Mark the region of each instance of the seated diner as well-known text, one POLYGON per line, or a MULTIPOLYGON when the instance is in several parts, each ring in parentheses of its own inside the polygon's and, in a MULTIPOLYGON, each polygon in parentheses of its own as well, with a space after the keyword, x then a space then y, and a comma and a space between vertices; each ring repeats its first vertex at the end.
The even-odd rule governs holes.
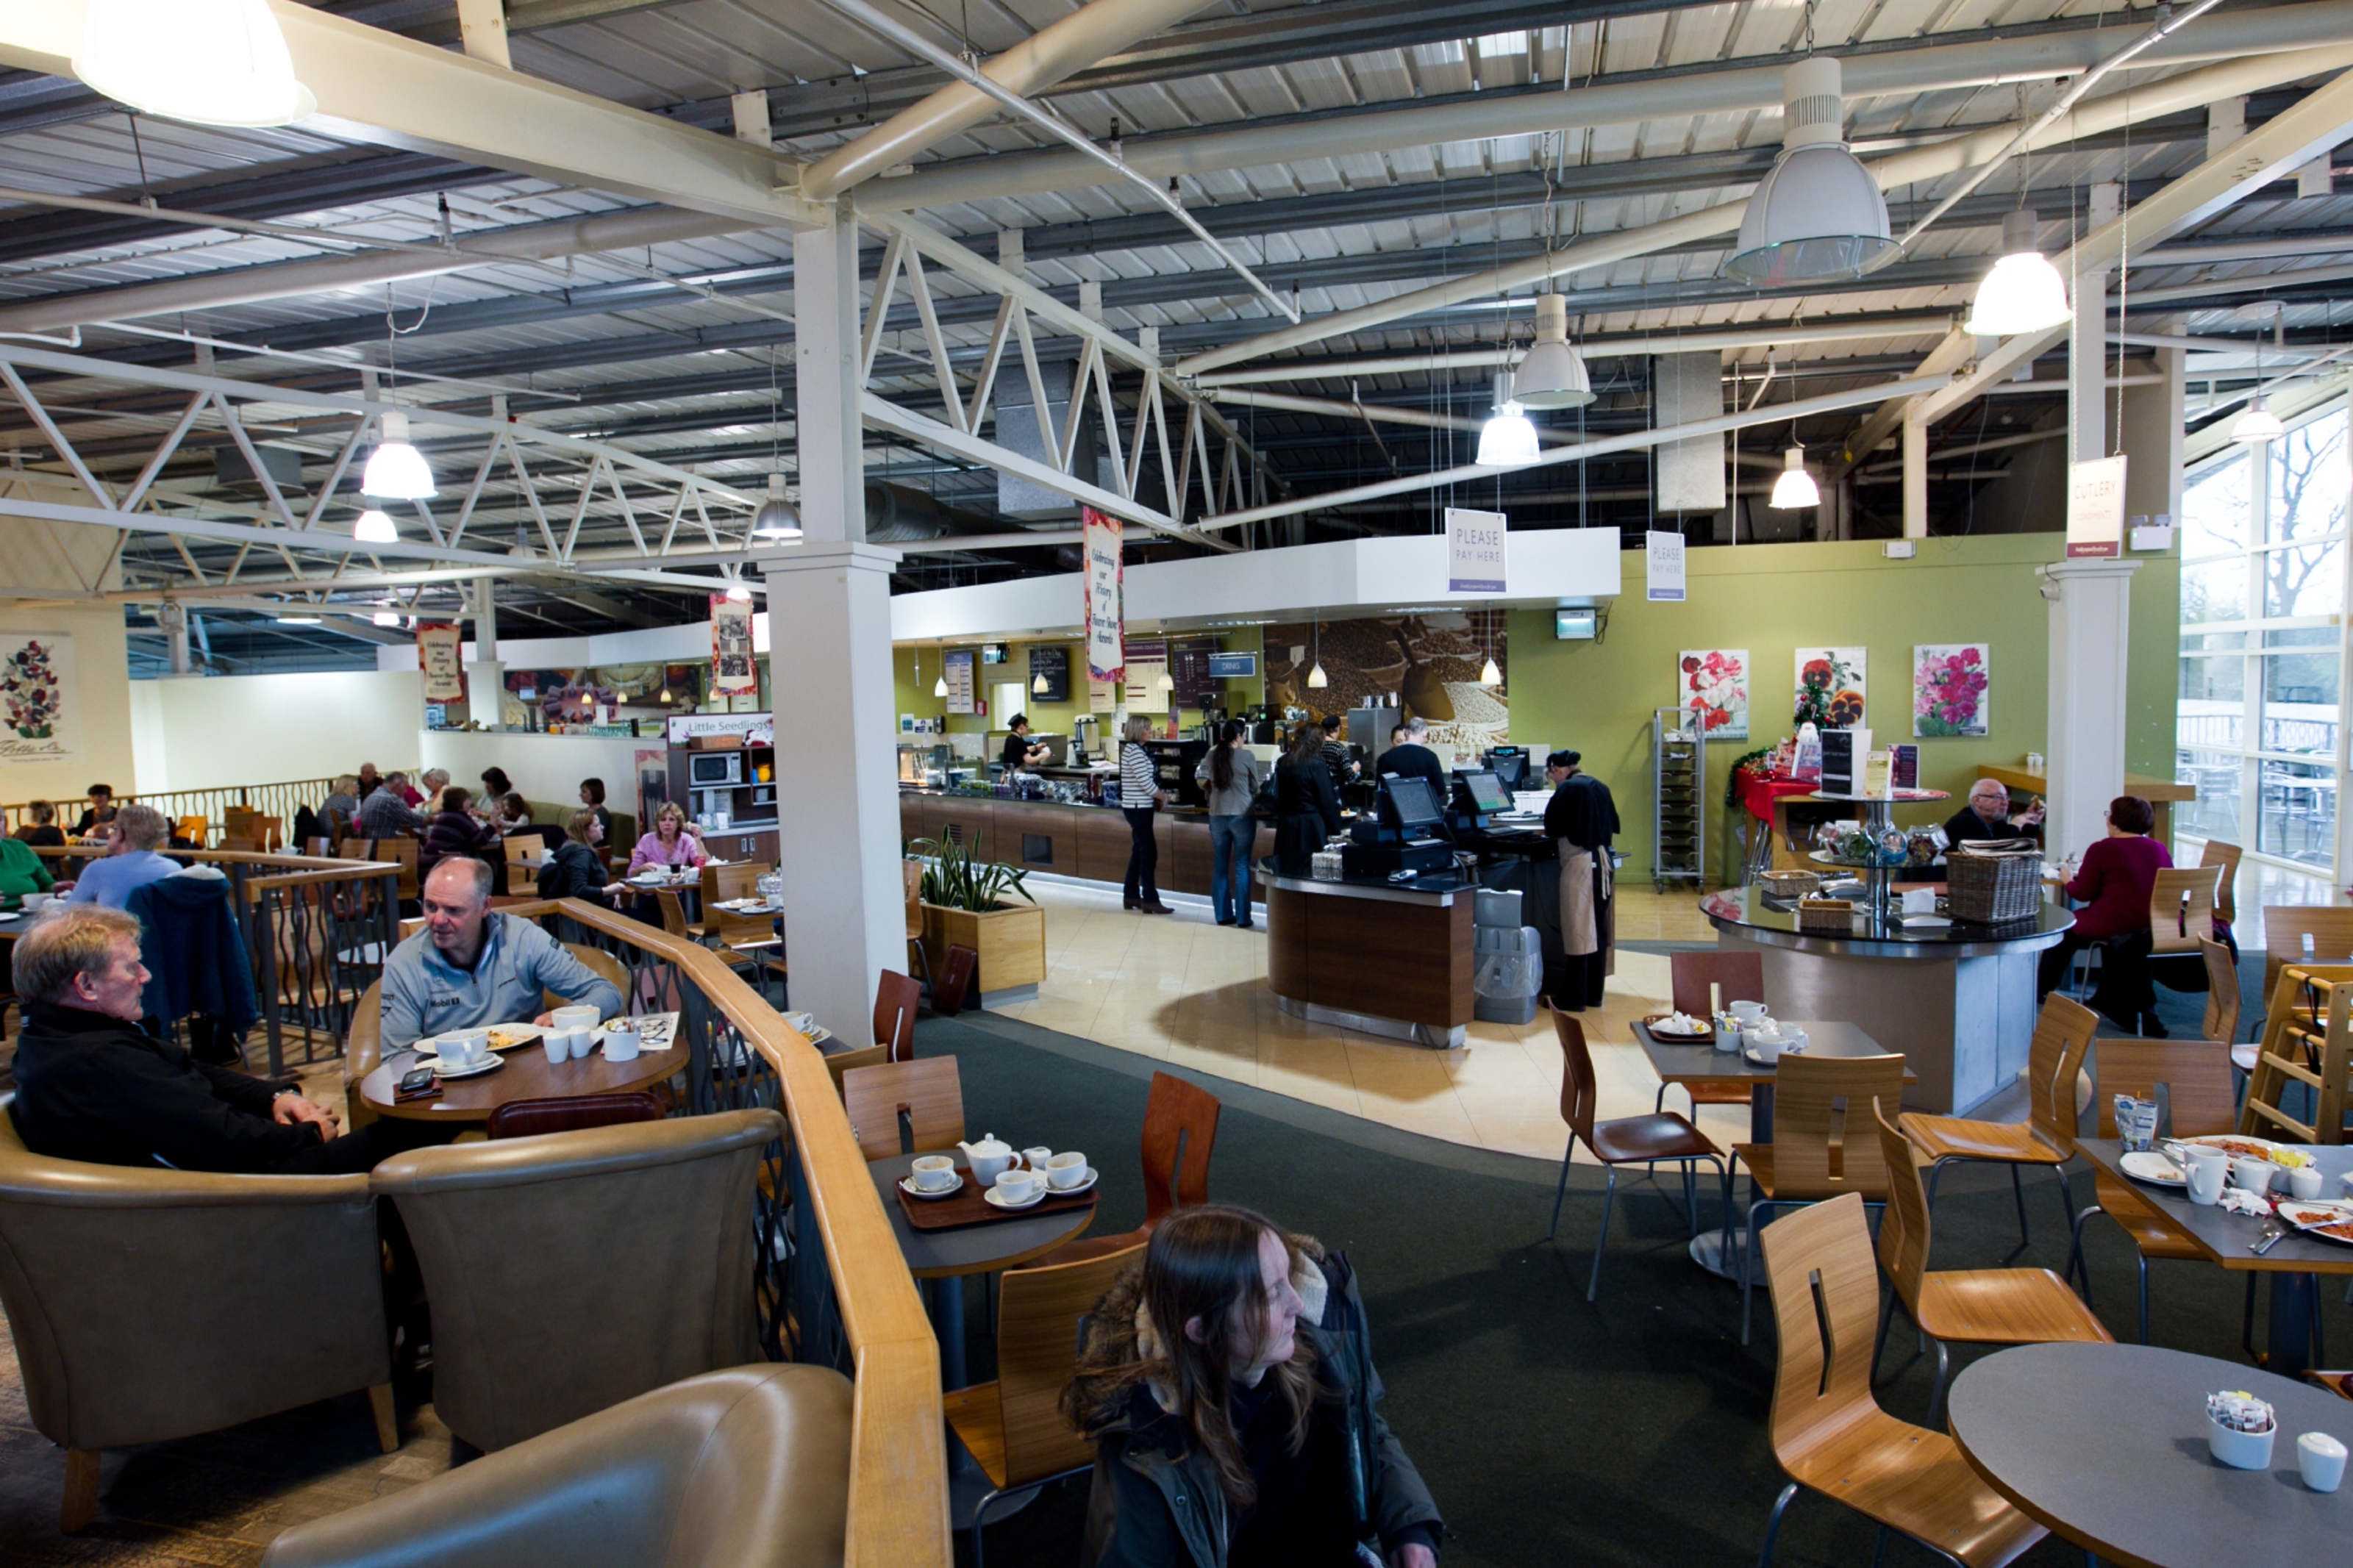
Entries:
POLYGON ((491 869, 481 860, 459 856, 438 865, 421 883, 425 928, 401 942, 385 963, 383 976, 381 1040, 386 1049, 407 1047, 420 1038, 460 1029, 534 1017, 543 1014, 543 993, 551 991, 571 1004, 595 1006, 605 1018, 621 1013, 624 999, 614 984, 592 972, 538 924, 491 910, 491 869))

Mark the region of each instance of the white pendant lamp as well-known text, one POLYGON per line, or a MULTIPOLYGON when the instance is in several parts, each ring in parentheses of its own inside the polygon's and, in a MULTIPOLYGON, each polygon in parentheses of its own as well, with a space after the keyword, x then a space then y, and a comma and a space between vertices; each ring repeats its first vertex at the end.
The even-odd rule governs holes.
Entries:
POLYGON ((83 37, 71 62, 75 75, 99 92, 143 112, 186 121, 229 127, 281 127, 316 113, 316 97, 296 79, 286 40, 265 0, 88 0, 83 37))
POLYGON ((364 467, 361 488, 364 495, 401 500, 433 499, 438 493, 428 464, 408 439, 408 417, 404 412, 386 412, 381 416, 382 438, 364 467))
POLYGON ((2062 274, 2036 247, 2036 216, 2021 209, 2004 219, 2000 258, 1980 284, 1971 314, 1962 330, 1978 337, 2004 337, 2042 331, 2065 323, 2073 316, 2062 274))
POLYGON ((723 595, 728 601, 739 603, 748 603, 753 599, 753 594, 750 588, 739 580, 729 584, 723 595))
POLYGON ((1777 510, 1793 510, 1819 506, 1820 497, 1817 483, 1804 467, 1804 455, 1802 447, 1792 446, 1785 450, 1785 469, 1778 478, 1768 500, 1768 507, 1777 510))
MULTIPOLYGON (((935 681, 932 693, 934 697, 944 699, 949 695, 948 686, 944 677, 944 651, 943 651, 942 661, 942 671, 935 681)), ((920 652, 917 654, 917 679, 920 684, 920 652)))
POLYGON ((1515 400, 1525 407, 1541 409, 1575 408, 1595 402, 1586 364, 1567 339, 1567 300, 1549 291, 1536 298, 1536 341, 1521 362, 1514 377, 1515 400))
POLYGON ((397 612, 385 610, 375 612, 372 616, 372 623, 378 627, 396 628, 401 625, 402 617, 397 612))
POLYGON ((785 478, 781 472, 773 472, 768 476, 765 498, 754 514, 751 532, 754 538, 769 541, 795 541, 804 538, 804 531, 797 510, 786 495, 785 478))
POLYGON ((1851 153, 1842 135, 1842 78, 1839 61, 1829 57, 1810 57, 1784 71, 1784 149, 1750 199, 1725 273, 1757 286, 1778 286, 1860 277, 1901 253, 1890 232, 1885 201, 1873 176, 1851 153))
POLYGON ((1033 695, 1043 696, 1048 694, 1050 689, 1046 676, 1042 670, 1033 676, 1031 686, 1033 695))
POLYGON ((1306 686, 1311 689, 1326 689, 1329 683, 1320 661, 1320 610, 1319 618, 1313 623, 1314 651, 1313 665, 1305 681, 1306 686))
POLYGON ((1502 683, 1502 674, 1491 654, 1486 659, 1478 679, 1480 685, 1492 687, 1502 683))
POLYGON ((2279 417, 2268 409, 2264 397, 2258 394, 2233 426, 2230 437, 2235 443, 2251 444, 2275 439, 2284 436, 2285 428, 2279 417))
POLYGON ((1513 378, 1508 371, 1498 371, 1494 384, 1493 415, 1482 425, 1475 462, 1483 467, 1520 467, 1535 463, 1540 454, 1535 427, 1513 395, 1513 378))
POLYGON ((362 512, 353 524, 353 538, 357 542, 378 543, 396 542, 399 537, 397 527, 389 514, 380 509, 369 508, 362 512))

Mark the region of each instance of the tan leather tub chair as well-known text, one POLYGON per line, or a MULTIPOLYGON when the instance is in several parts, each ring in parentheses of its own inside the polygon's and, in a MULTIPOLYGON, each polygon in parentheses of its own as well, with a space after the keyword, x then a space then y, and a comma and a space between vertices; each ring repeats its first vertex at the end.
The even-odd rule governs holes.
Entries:
POLYGON ((26 1149, 10 1111, 0 1110, 0 1308, 5 1306, 35 1428, 69 1450, 60 1526, 69 1533, 89 1523, 95 1509, 100 1450, 177 1439, 364 1389, 370 1392, 383 1449, 397 1448, 377 1229, 367 1177, 227 1175, 90 1164, 40 1157, 26 1149))
POLYGON ((275 1538, 263 1568, 836 1568, 844 1559, 853 1387, 837 1371, 814 1365, 762 1363, 710 1373, 657 1390, 479 1459, 418 1486, 291 1529, 275 1538))
POLYGON ((482 1450, 496 1451, 687 1376, 759 1360, 754 1302, 755 1177, 763 1150, 786 1132, 782 1116, 764 1109, 417 1150, 382 1162, 371 1174, 375 1192, 394 1197, 415 1247, 432 1309, 435 1411, 452 1431, 482 1450))

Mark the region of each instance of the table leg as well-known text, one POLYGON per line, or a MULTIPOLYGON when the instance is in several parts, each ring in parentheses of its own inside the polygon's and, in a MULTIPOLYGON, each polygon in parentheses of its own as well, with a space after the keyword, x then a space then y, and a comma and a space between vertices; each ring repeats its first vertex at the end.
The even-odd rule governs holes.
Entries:
POLYGON ((964 1310, 964 1279, 957 1277, 926 1281, 932 1295, 932 1316, 939 1345, 943 1388, 953 1390, 966 1386, 967 1381, 964 1310))
MULTIPOLYGON (((1736 1285, 1739 1278, 1740 1256, 1746 1246, 1746 1230, 1736 1224, 1725 1231, 1706 1231, 1691 1241, 1687 1249, 1695 1262, 1705 1270, 1736 1285)), ((1750 1142, 1769 1143, 1772 1140, 1774 1115, 1774 1082, 1769 1079, 1760 1079, 1752 1084, 1750 1142)), ((1752 1289, 1763 1286, 1762 1269, 1752 1272, 1750 1283, 1752 1289)), ((1771 1223, 1771 1214, 1760 1220, 1760 1226, 1771 1223)))
POLYGON ((2273 1272, 2269 1274, 2270 1299, 2268 1318, 2266 1370, 2289 1378, 2298 1378, 2312 1363, 2312 1331, 2316 1303, 2316 1279, 2310 1273, 2273 1272))

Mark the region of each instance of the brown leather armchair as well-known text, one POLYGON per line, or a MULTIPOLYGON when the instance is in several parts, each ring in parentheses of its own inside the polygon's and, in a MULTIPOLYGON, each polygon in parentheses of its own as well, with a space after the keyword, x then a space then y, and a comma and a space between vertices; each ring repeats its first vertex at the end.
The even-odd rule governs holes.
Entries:
POLYGON ((410 1489, 289 1530, 277 1537, 263 1559, 264 1568, 836 1568, 844 1560, 853 1388, 837 1371, 807 1364, 755 1364, 714 1372, 671 1384, 536 1436, 410 1489))
POLYGON ((95 1507, 100 1450, 186 1437, 364 1388, 370 1393, 384 1451, 397 1448, 377 1229, 367 1177, 218 1174, 91 1164, 45 1158, 26 1150, 10 1112, 0 1111, 0 1300, 9 1322, 35 1427, 69 1450, 61 1526, 70 1533, 89 1523, 95 1507))
POLYGON ((370 1177, 375 1193, 394 1198, 416 1250, 433 1311, 435 1412, 454 1433, 492 1452, 682 1378, 760 1359, 754 1304, 755 1182, 763 1150, 786 1134, 782 1116, 765 1109, 416 1150, 382 1162, 370 1177))

